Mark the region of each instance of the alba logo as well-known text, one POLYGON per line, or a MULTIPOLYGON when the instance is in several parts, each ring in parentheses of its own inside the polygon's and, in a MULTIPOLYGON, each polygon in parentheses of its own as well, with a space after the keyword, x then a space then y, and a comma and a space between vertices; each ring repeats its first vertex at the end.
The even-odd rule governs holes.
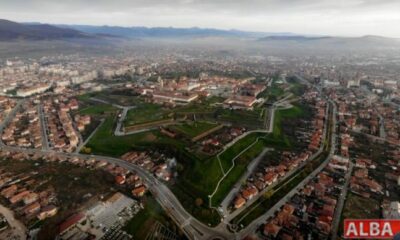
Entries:
POLYGON ((396 234, 400 233, 400 220, 395 220, 373 219, 368 219, 364 220, 356 219, 358 220, 352 219, 345 219, 344 224, 344 237, 349 239, 358 238, 364 239, 368 238, 379 239, 384 239, 393 238, 396 234))

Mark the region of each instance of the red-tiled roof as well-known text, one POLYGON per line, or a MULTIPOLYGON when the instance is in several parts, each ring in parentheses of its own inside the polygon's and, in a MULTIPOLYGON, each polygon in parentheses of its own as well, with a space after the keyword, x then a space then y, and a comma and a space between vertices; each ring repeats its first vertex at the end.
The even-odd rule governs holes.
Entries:
POLYGON ((85 214, 81 213, 76 213, 78 214, 73 215, 70 217, 59 226, 59 230, 60 234, 64 233, 66 231, 77 224, 80 221, 86 217, 85 214))

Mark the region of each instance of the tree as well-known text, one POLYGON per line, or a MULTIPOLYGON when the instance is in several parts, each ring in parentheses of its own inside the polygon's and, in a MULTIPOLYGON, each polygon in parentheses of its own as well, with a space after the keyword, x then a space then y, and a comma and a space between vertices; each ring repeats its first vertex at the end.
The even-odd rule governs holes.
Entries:
POLYGON ((184 170, 184 166, 182 164, 178 163, 177 164, 176 169, 178 172, 182 172, 184 170))
POLYGON ((202 205, 203 205, 203 199, 201 198, 196 198, 195 203, 196 206, 199 207, 202 205))
POLYGON ((88 147, 83 147, 81 151, 82 152, 86 154, 90 154, 92 151, 92 149, 88 147))
POLYGON ((264 193, 264 197, 265 199, 269 199, 274 193, 275 192, 271 189, 269 190, 264 193))

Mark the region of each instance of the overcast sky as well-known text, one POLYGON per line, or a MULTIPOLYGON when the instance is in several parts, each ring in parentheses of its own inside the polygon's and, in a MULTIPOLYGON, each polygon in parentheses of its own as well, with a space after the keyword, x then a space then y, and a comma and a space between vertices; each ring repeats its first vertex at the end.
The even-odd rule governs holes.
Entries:
POLYGON ((337 35, 344 36, 378 35, 396 37, 400 37, 400 0, 62 0, 0 0, 0 18, 23 22, 31 21, 49 23, 104 25, 133 26, 191 27, 195 26, 226 29, 236 29, 252 31, 275 32, 290 32, 308 34, 337 35))

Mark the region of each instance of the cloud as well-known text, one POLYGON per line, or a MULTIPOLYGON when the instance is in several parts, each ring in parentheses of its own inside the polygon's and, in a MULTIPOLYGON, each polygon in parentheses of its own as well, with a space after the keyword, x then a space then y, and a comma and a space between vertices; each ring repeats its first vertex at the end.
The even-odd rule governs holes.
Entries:
POLYGON ((54 23, 88 24, 97 25, 148 26, 165 26, 188 27, 193 26, 223 28, 227 29, 232 28, 257 31, 288 31, 301 33, 320 34, 349 35, 379 34, 400 37, 400 31, 395 27, 400 25, 400 17, 398 13, 400 6, 400 1, 394 0, 262 0, 112 0, 71 0, 65 1, 43 0, 0 0, 0 16, 13 20, 22 21, 36 21, 54 23))

